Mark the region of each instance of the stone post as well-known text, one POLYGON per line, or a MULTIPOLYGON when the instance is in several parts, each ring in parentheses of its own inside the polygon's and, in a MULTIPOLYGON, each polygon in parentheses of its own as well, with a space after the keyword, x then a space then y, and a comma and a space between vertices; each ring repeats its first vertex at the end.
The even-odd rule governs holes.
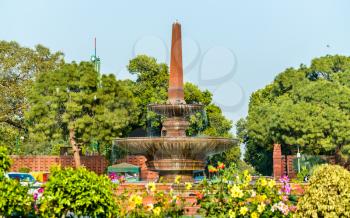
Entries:
POLYGON ((281 145, 279 144, 274 144, 273 151, 273 176, 275 179, 279 179, 282 175, 283 171, 282 166, 282 156, 281 145))

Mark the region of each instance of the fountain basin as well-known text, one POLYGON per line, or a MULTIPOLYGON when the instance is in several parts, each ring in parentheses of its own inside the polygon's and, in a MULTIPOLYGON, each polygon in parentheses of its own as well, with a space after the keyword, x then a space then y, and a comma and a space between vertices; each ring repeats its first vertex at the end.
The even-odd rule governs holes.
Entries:
POLYGON ((129 153, 137 155, 137 154, 146 156, 149 161, 161 159, 176 159, 199 160, 205 160, 209 156, 222 152, 238 144, 238 140, 234 139, 217 137, 132 137, 128 138, 119 138, 114 141, 117 146, 129 152, 129 153))
POLYGON ((151 104, 148 106, 149 110, 153 111, 158 114, 161 115, 163 115, 167 117, 180 117, 189 116, 198 112, 202 111, 204 106, 201 104, 151 104))
POLYGON ((147 159, 146 163, 149 169, 158 172, 161 177, 163 177, 164 181, 173 182, 175 177, 179 175, 183 178, 182 181, 192 181, 193 170, 203 170, 205 166, 205 161, 208 156, 220 153, 231 148, 232 147, 238 145, 238 140, 234 139, 215 137, 133 137, 131 138, 122 138, 114 140, 116 145, 134 155, 144 155, 147 159))

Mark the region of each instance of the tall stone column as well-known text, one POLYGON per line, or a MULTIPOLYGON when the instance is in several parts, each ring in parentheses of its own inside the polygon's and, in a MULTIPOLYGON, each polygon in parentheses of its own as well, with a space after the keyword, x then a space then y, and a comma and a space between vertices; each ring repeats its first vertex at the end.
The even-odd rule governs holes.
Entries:
POLYGON ((282 175, 283 171, 282 166, 282 156, 281 145, 279 144, 274 144, 273 149, 273 176, 275 179, 279 179, 282 175))
POLYGON ((172 35, 171 52, 170 69, 170 73, 168 93, 168 103, 173 104, 185 104, 184 98, 183 81, 183 76, 182 53, 182 45, 181 28, 181 24, 177 22, 175 22, 172 26, 172 35))

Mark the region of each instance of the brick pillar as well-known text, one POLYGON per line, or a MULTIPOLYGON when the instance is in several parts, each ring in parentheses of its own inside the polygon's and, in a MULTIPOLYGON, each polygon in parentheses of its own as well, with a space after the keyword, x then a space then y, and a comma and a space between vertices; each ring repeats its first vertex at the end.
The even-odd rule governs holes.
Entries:
POLYGON ((168 103, 174 104, 185 103, 184 99, 183 80, 183 76, 182 53, 182 46, 181 27, 180 23, 176 22, 175 22, 172 27, 172 39, 171 48, 170 71, 169 79, 168 98, 168 103))
POLYGON ((282 158, 281 145, 279 144, 274 144, 273 151, 273 176, 275 179, 279 179, 282 175, 283 171, 282 164, 282 158))

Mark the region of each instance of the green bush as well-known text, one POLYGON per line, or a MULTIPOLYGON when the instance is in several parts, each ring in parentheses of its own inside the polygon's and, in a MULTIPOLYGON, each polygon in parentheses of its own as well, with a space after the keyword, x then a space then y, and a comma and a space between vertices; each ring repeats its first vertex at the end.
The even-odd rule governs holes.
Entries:
POLYGON ((9 156, 8 155, 7 149, 5 147, 1 146, 0 147, 0 179, 2 178, 4 173, 10 169, 11 164, 11 160, 9 156))
POLYGON ((298 203, 297 208, 297 212, 296 217, 350 217, 350 172, 340 166, 334 165, 330 165, 327 164, 318 166, 314 171, 310 179, 310 184, 304 195, 298 203))
POLYGON ((28 194, 28 187, 20 185, 18 181, 9 179, 4 179, 0 181, 0 217, 3 216, 16 216, 24 215, 24 216, 28 215, 32 208, 33 198, 32 196, 28 194))
POLYGON ((75 170, 71 168, 62 169, 60 168, 52 168, 49 180, 46 184, 42 200, 40 202, 40 211, 43 217, 62 217, 72 213, 76 216, 107 217, 116 217, 118 209, 116 203, 116 201, 113 190, 113 185, 106 176, 98 176, 93 172, 89 171, 84 168, 80 168, 75 170))
POLYGON ((33 201, 33 197, 27 194, 28 192, 28 187, 21 186, 19 182, 14 180, 8 179, 4 177, 4 173, 10 169, 11 164, 11 160, 7 153, 7 148, 0 146, 0 217, 5 216, 16 216, 27 215, 31 209, 31 206, 33 201))

